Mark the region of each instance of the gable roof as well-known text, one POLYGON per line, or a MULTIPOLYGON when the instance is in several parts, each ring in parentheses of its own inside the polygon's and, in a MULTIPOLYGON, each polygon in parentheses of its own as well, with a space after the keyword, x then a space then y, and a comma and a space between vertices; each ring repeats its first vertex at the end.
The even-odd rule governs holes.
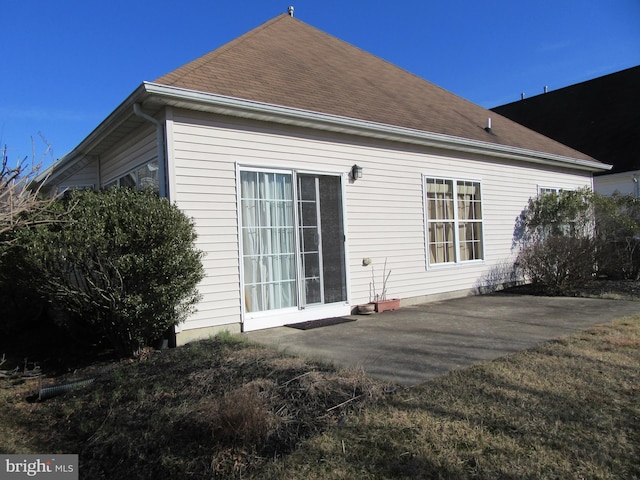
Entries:
POLYGON ((592 157, 561 144, 474 104, 394 65, 287 15, 283 14, 213 51, 159 78, 151 83, 322 113, 478 141, 530 150, 583 160, 594 161, 592 157), (488 117, 492 118, 492 132, 485 131, 488 117))
POLYGON ((571 146, 613 166, 611 173, 621 172, 640 169, 640 96, 637 91, 640 86, 640 65, 625 70, 519 101, 496 107, 492 110, 560 142, 571 146))
POLYGON ((283 14, 209 53, 151 82, 143 82, 74 149, 43 172, 35 182, 63 181, 87 164, 90 159, 103 154, 144 123, 167 106, 189 109, 414 144, 591 172, 608 170, 610 166, 459 97, 396 66, 287 15, 283 14), (492 121, 492 130, 486 130, 488 116, 492 121))

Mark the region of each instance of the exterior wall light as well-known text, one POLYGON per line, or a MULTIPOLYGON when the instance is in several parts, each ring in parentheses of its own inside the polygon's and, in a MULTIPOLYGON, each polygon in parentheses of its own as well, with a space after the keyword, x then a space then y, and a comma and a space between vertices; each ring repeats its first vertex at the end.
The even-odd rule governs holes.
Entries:
POLYGON ((356 164, 354 164, 351 169, 351 176, 354 181, 362 178, 363 176, 363 171, 362 167, 361 167, 356 164))

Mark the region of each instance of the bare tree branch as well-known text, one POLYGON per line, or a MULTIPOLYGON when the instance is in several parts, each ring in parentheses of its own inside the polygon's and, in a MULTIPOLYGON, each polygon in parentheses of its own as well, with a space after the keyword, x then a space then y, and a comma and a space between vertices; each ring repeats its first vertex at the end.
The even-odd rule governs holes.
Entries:
POLYGON ((45 215, 40 218, 25 214, 39 212, 44 213, 51 212, 51 207, 57 196, 46 196, 42 190, 46 180, 37 184, 33 181, 42 172, 43 162, 52 149, 48 144, 46 150, 38 161, 35 155, 35 144, 32 138, 33 156, 31 160, 27 157, 20 159, 12 166, 9 161, 7 147, 1 148, 0 185, 0 236, 22 226, 49 222, 58 220, 56 216, 45 215))

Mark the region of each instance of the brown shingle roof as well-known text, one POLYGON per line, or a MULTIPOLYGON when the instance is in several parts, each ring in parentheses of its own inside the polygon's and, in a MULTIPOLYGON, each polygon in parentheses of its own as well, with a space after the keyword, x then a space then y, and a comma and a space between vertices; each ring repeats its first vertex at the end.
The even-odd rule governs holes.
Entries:
POLYGON ((154 83, 335 115, 532 150, 586 160, 592 158, 459 97, 392 64, 291 17, 285 14, 275 18, 221 47, 155 80, 154 83), (492 117, 492 134, 484 130, 488 117, 492 117))

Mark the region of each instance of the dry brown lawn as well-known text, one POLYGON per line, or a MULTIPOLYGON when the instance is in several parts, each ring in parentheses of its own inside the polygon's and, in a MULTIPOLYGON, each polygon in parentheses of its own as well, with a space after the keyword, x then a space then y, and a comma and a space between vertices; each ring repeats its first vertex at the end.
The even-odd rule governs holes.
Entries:
POLYGON ((0 453, 79 453, 81 478, 146 479, 226 478, 375 479, 393 478, 492 479, 640 479, 640 316, 597 327, 523 352, 455 372, 411 389, 394 388, 367 377, 362 371, 342 370, 279 353, 225 336, 168 351, 151 353, 143 360, 98 364, 59 377, 20 381, 0 380, 0 453), (32 401, 41 384, 57 383, 95 376, 93 385, 44 401, 32 401))

